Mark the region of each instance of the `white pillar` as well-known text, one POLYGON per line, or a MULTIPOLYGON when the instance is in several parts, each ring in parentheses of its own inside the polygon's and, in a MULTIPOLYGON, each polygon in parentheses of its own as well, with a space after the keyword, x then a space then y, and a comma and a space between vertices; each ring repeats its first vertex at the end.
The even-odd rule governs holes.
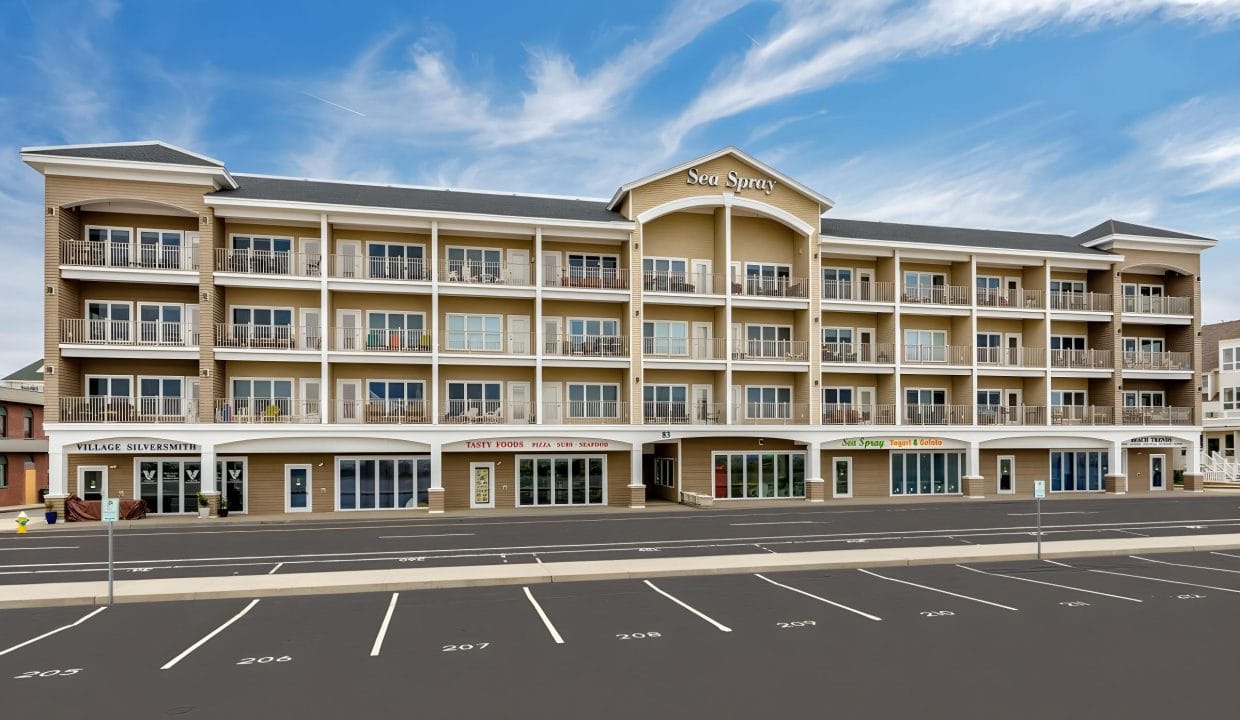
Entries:
POLYGON ((805 469, 806 497, 808 501, 817 503, 825 501, 825 484, 822 475, 821 461, 822 449, 820 442, 806 442, 807 461, 805 469))
POLYGON ((1126 470, 1124 466, 1124 453, 1122 441, 1114 441, 1110 443, 1109 452, 1109 473, 1113 475, 1122 475, 1126 474, 1126 470))
MULTIPOLYGON (((331 261, 328 215, 322 212, 320 219, 320 308, 319 315, 320 327, 319 331, 320 345, 320 369, 319 408, 320 424, 327 424, 331 421, 328 398, 335 394, 330 391, 330 372, 328 360, 328 353, 333 339, 330 334, 329 312, 330 308, 328 288, 328 278, 331 261)), ((205 470, 207 466, 204 461, 204 479, 207 474, 205 470)), ((214 482, 213 468, 210 476, 214 482)), ((302 403, 307 400, 303 396, 302 403)), ((212 457, 215 450, 211 449, 212 457)))
POLYGON ((629 502, 629 507, 633 509, 645 508, 645 486, 642 480, 643 474, 643 453, 641 443, 635 442, 632 447, 630 455, 630 481, 628 488, 630 493, 629 502))
POLYGON ((200 454, 200 462, 201 492, 208 495, 216 494, 220 494, 220 489, 217 483, 216 468, 216 453, 213 446, 203 445, 200 454))
POLYGON ((901 276, 901 259, 899 250, 893 250, 893 297, 895 308, 893 323, 894 327, 894 358, 895 366, 894 379, 895 425, 904 425, 905 404, 903 393, 902 368, 904 349, 902 314, 902 298, 903 284, 901 276))
MULTIPOLYGON (((429 397, 430 406, 429 411, 432 424, 438 424, 441 413, 440 404, 439 357, 440 338, 439 287, 440 269, 438 263, 438 221, 432 221, 431 226, 430 256, 432 285, 430 335, 432 357, 431 370, 431 385, 429 397)), ((438 460, 432 455, 432 483, 438 483, 438 460)))
POLYGON ((967 470, 966 475, 977 477, 982 477, 980 462, 980 442, 968 442, 967 463, 967 470))
POLYGON ((430 450, 430 485, 428 489, 428 505, 430 514, 442 514, 444 510, 444 489, 442 485, 442 447, 438 444, 433 444, 430 450))
POLYGON ((542 227, 535 228, 534 245, 535 285, 535 309, 533 321, 534 325, 535 355, 536 361, 534 387, 529 399, 532 403, 537 397, 534 407, 535 424, 543 424, 545 419, 544 400, 541 396, 543 385, 543 358, 546 346, 544 334, 543 307, 542 295, 544 280, 544 264, 542 260, 542 227))
POLYGON ((1201 467, 1201 454, 1200 439, 1196 442, 1190 442, 1187 447, 1185 469, 1185 474, 1197 474, 1202 472, 1201 467))
POLYGON ((67 462, 67 456, 63 448, 49 447, 48 467, 49 487, 48 496, 63 497, 68 495, 69 489, 67 474, 68 467, 67 462))
MULTIPOLYGON (((724 241, 723 280, 725 295, 725 385, 724 389, 725 399, 725 423, 731 425, 740 421, 739 415, 741 411, 732 401, 733 370, 732 363, 734 344, 738 339, 733 337, 732 310, 732 284, 731 267, 732 249, 731 196, 727 194, 723 195, 724 208, 724 241)), ((741 403, 745 402, 742 396, 741 403)))

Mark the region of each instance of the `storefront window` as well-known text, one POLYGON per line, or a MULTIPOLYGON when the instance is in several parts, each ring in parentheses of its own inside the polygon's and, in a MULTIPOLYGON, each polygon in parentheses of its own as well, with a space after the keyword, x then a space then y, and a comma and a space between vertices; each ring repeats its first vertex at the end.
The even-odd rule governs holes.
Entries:
POLYGON ((713 464, 716 470, 715 496, 721 498, 786 498, 805 497, 805 454, 798 452, 776 452, 772 453, 716 453, 713 457, 713 464))
POLYGON ((1104 479, 1109 470, 1109 455, 1107 451, 1050 451, 1050 475, 1052 492, 1097 492, 1104 490, 1104 479))
POLYGON ((891 457, 891 495, 942 495, 959 494, 961 490, 961 475, 965 466, 963 453, 953 452, 892 452, 891 457))
POLYGON ((518 476, 517 502, 519 506, 573 505, 593 505, 605 503, 605 458, 601 456, 558 456, 523 457, 517 458, 518 476))
POLYGON ((338 507, 342 510, 396 509, 427 505, 430 482, 430 457, 396 457, 392 458, 340 458, 337 463, 338 507))

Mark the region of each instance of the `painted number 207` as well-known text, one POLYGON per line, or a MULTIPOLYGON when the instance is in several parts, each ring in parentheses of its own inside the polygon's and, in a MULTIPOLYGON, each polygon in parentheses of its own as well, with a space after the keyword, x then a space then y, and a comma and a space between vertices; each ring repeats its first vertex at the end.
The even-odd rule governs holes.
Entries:
POLYGON ((481 642, 477 643, 453 644, 443 645, 441 652, 449 652, 462 651, 481 650, 487 648, 490 643, 488 642, 481 642))
POLYGON ((81 668, 70 668, 68 669, 63 669, 39 670, 27 671, 17 676, 13 679, 23 679, 72 676, 80 672, 81 668))

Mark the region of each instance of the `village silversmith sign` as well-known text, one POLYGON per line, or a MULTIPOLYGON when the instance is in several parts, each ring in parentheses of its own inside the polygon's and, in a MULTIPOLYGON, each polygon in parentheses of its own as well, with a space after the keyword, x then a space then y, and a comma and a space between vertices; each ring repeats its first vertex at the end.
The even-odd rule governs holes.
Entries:
POLYGON ((101 442, 86 442, 73 444, 73 452, 92 454, 132 454, 155 453, 200 453, 201 449, 200 445, 189 443, 159 442, 130 440, 114 440, 101 442))
MULTIPOLYGON (((771 195, 776 185, 777 180, 755 177, 748 177, 740 176, 736 171, 728 171, 723 178, 723 187, 733 190, 738 193, 752 189, 761 191, 767 195, 771 195)), ((687 172, 687 184, 712 187, 719 187, 721 182, 719 174, 713 173, 704 173, 695 168, 690 168, 687 172)))

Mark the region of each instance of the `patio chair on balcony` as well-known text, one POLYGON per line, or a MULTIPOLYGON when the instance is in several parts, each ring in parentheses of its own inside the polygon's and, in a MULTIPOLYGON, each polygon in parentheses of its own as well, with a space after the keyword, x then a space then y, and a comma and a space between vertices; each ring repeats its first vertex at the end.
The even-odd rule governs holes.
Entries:
POLYGON ((494 409, 483 414, 483 418, 486 422, 497 423, 501 422, 503 418, 503 408, 497 405, 494 409))

